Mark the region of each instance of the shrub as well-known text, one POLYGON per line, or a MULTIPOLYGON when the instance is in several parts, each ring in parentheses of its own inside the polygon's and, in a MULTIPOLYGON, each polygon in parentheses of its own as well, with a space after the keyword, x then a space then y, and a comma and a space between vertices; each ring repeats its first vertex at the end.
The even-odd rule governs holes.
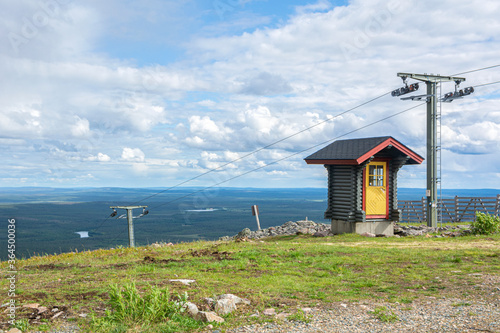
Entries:
POLYGON ((28 330, 30 327, 29 320, 27 319, 19 319, 21 320, 16 320, 14 325, 13 326, 13 327, 18 329, 22 331, 28 330))
POLYGON ((476 221, 471 223, 471 233, 478 235, 488 235, 496 233, 500 231, 500 218, 497 216, 486 214, 480 212, 476 212, 476 221))
POLYGON ((106 310, 106 317, 100 317, 92 316, 92 325, 95 330, 103 332, 126 332, 128 328, 138 325, 146 325, 154 323, 162 323, 163 326, 169 326, 163 328, 162 332, 180 332, 188 329, 199 328, 200 324, 190 317, 181 315, 186 310, 184 306, 187 300, 187 293, 181 296, 177 295, 177 300, 172 300, 168 288, 159 288, 155 286, 149 286, 142 296, 137 289, 134 282, 120 287, 116 284, 109 286, 109 295, 110 299, 108 303, 112 310, 106 310))

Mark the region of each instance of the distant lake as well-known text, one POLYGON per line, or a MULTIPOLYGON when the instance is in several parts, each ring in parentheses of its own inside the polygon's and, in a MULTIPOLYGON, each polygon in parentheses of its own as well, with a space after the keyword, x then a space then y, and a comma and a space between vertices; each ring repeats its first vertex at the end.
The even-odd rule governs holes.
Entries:
POLYGON ((80 238, 88 238, 89 236, 89 232, 87 231, 77 231, 79 232, 75 232, 75 233, 80 235, 80 238))

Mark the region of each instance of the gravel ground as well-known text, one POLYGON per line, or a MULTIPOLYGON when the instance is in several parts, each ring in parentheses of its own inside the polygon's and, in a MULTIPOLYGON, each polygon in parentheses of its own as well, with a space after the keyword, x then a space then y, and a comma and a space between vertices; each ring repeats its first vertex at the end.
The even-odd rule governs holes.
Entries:
POLYGON ((266 333, 279 333, 339 332, 469 332, 500 332, 500 305, 498 300, 492 303, 476 302, 466 302, 456 299, 448 299, 442 300, 430 299, 426 301, 415 301, 410 304, 367 304, 337 303, 328 308, 312 308, 308 315, 310 319, 309 323, 285 320, 280 323, 269 323, 249 325, 226 331, 233 333, 261 332, 266 333), (384 322, 371 312, 382 305, 386 309, 383 313, 398 317, 394 322, 384 322))
MULTIPOLYGON (((435 299, 430 296, 423 300, 416 300, 410 304, 386 303, 371 304, 361 303, 336 303, 330 304, 326 307, 304 308, 304 312, 308 318, 309 322, 290 320, 286 319, 272 323, 253 324, 233 329, 226 330, 227 333, 247 333, 251 332, 274 333, 312 333, 401 332, 490 332, 500 333, 500 299, 494 298, 487 301, 466 301, 458 299, 435 299), (381 313, 395 320, 392 322, 385 322, 379 318, 381 313), (383 307, 378 316, 373 312, 383 307)), ((81 332, 77 327, 71 324, 67 324, 57 329, 50 330, 49 333, 68 333, 81 332)), ((205 332, 220 333, 218 329, 205 331, 205 332)))

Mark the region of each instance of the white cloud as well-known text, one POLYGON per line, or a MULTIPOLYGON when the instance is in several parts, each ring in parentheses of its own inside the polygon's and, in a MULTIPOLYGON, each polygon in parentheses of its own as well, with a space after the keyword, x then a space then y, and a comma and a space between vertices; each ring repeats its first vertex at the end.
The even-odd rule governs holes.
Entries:
POLYGON ((234 152, 226 151, 223 154, 219 155, 215 153, 211 152, 203 151, 201 154, 201 158, 196 165, 206 169, 219 169, 223 167, 223 170, 235 169, 239 168, 235 164, 229 163, 238 158, 239 154, 234 152))
MULTIPOLYGON (((184 178, 200 170, 220 166, 252 151, 292 135, 288 139, 227 167, 228 172, 243 172, 360 128, 415 105, 388 96, 307 130, 308 128, 402 84, 395 73, 403 71, 451 74, 498 63, 500 24, 500 2, 491 0, 477 1, 354 0, 343 6, 333 6, 331 2, 321 0, 300 6, 275 21, 268 12, 247 10, 253 2, 237 3, 223 21, 214 23, 218 14, 201 2, 148 1, 125 6, 118 0, 80 2, 59 0, 40 2, 20 0, 4 4, 0 16, 4 24, 0 29, 6 47, 0 49, 0 70, 4 78, 0 83, 0 138, 2 153, 14 174, 0 173, 0 180, 25 178, 28 172, 11 166, 26 167, 30 172, 26 184, 35 183, 40 170, 53 170, 62 183, 76 179, 75 169, 85 175, 90 168, 96 184, 113 181, 116 171, 107 163, 115 155, 135 166, 120 169, 120 173, 142 175, 140 186, 150 177, 159 177, 149 182, 156 186, 161 177, 184 178), (24 38, 16 49, 8 39, 13 33, 24 38), (29 34, 30 25, 38 16, 39 26, 29 34), (41 3, 60 4, 47 9, 41 3), (176 49, 167 55, 164 50, 176 49)), ((474 153, 477 160, 498 166, 500 114, 498 110, 498 85, 477 87, 475 94, 443 106, 443 146, 450 155, 449 175, 458 176, 463 169, 454 167, 474 153)), ((425 110, 423 106, 344 137, 391 135, 425 155, 425 110)), ((301 160, 309 150, 258 174, 263 177, 274 170, 273 179, 292 177, 297 180, 324 177, 323 171, 314 171, 301 160)), ((498 81, 500 69, 465 74, 468 85, 498 81)), ((469 173, 478 174, 479 164, 466 162, 469 173)), ((415 171, 415 182, 422 179, 422 173, 415 171)), ((452 83, 443 87, 443 92, 454 89, 452 83)), ((248 184, 260 186, 255 176, 248 184)))
POLYGON ((276 175, 281 176, 286 176, 288 173, 286 171, 272 170, 274 171, 267 172, 267 174, 272 176, 276 175))
POLYGON ((132 166, 134 172, 138 174, 147 174, 148 170, 149 170, 149 166, 147 164, 141 163, 133 163, 132 166))
POLYGON ((302 114, 273 114, 268 107, 260 105, 254 107, 247 105, 243 111, 237 112, 235 116, 216 123, 208 117, 194 116, 190 118, 190 126, 191 134, 197 134, 186 139, 190 145, 206 149, 222 149, 227 148, 236 151, 250 151, 273 143, 287 137, 292 137, 281 143, 277 144, 273 148, 284 148, 294 151, 333 137, 336 122, 350 127, 355 125, 358 118, 352 115, 337 118, 331 121, 326 121, 329 117, 321 120, 317 113, 309 112, 302 114), (305 130, 310 127, 314 127, 310 130, 305 130))
POLYGON ((319 0, 318 2, 314 4, 310 4, 302 6, 298 6, 296 7, 296 11, 298 14, 302 14, 310 12, 324 11, 330 9, 332 6, 330 2, 326 0, 319 0))
POLYGON ((196 147, 208 149, 216 149, 221 147, 221 145, 229 139, 229 135, 233 132, 230 128, 225 127, 221 124, 217 124, 209 116, 204 116, 202 117, 197 115, 189 117, 189 128, 191 136, 186 139, 187 144, 196 147))
POLYGON ((483 121, 470 125, 461 127, 456 130, 452 130, 448 126, 443 127, 443 139, 446 143, 443 147, 462 154, 487 154, 497 151, 500 147, 500 124, 494 123, 490 121, 483 121))
POLYGON ((78 117, 76 117, 76 122, 71 128, 71 132, 73 136, 78 137, 84 137, 88 135, 90 131, 89 126, 89 121, 86 119, 82 119, 78 117))
POLYGON ((226 161, 232 161, 236 160, 240 158, 240 154, 236 152, 226 151, 224 151, 224 157, 226 161))
POLYGON ((192 133, 211 134, 218 134, 221 130, 215 123, 215 122, 211 120, 208 116, 203 117, 197 116, 193 116, 189 118, 190 126, 190 130, 192 133))
POLYGON ((241 93, 253 95, 275 95, 284 94, 292 92, 292 88, 284 78, 279 75, 275 75, 267 72, 262 72, 244 81, 241 88, 241 93))
POLYGON ((107 162, 111 161, 110 155, 109 157, 108 155, 101 153, 99 153, 95 156, 91 156, 86 159, 86 160, 90 161, 107 162))
POLYGON ((124 147, 121 156, 122 159, 126 161, 139 162, 143 162, 145 159, 145 155, 144 153, 141 149, 137 148, 132 148, 124 147))

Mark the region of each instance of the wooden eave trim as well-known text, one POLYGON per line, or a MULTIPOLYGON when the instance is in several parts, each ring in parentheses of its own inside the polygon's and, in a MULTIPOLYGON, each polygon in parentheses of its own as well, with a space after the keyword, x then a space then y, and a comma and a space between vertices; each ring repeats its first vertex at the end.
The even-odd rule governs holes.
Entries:
POLYGON ((343 160, 323 159, 305 159, 306 163, 309 164, 314 164, 333 165, 358 165, 359 163, 355 160, 343 160))
POLYGON ((382 219, 380 218, 388 220, 388 214, 386 215, 366 215, 366 219, 368 220, 369 219, 382 219))
POLYGON ((361 164, 369 158, 382 150, 388 146, 391 145, 396 148, 400 151, 408 156, 419 164, 423 163, 423 158, 406 147, 394 139, 393 138, 389 138, 369 151, 363 155, 356 160, 357 164, 361 164))

